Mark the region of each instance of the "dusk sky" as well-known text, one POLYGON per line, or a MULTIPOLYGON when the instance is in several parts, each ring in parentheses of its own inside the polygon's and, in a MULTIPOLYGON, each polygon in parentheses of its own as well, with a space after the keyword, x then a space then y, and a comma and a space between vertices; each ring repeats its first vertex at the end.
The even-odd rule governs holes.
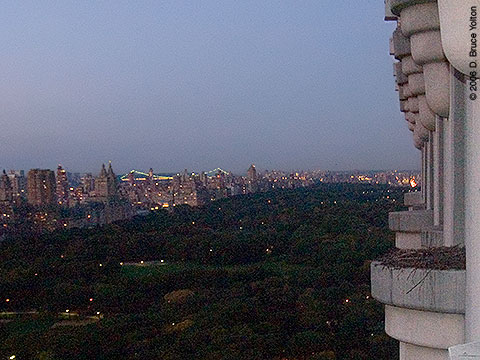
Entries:
POLYGON ((252 162, 260 169, 417 169, 420 158, 399 108, 392 75, 392 60, 388 53, 388 41, 394 25, 383 22, 384 1, 362 1, 360 7, 350 0, 264 0, 20 1, 2 1, 0 42, 2 51, 0 67, 0 167, 8 169, 53 168, 60 163, 70 171, 99 171, 102 162, 112 161, 117 174, 132 169, 144 170, 153 167, 156 172, 172 172, 185 169, 200 171, 220 167, 242 174, 252 162))

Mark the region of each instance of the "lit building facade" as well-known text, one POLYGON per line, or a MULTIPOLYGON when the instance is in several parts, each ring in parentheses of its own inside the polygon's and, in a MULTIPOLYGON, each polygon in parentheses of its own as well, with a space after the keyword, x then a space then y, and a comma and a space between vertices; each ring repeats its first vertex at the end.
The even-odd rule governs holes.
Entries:
POLYGON ((27 179, 27 195, 28 203, 35 206, 51 205, 56 203, 56 187, 55 176, 54 172, 50 170, 38 169, 32 169, 28 172, 27 179))
POLYGON ((57 169, 56 185, 56 189, 57 201, 59 205, 64 205, 64 206, 68 205, 69 193, 69 185, 67 177, 67 174, 65 168, 64 170, 60 164, 57 169))

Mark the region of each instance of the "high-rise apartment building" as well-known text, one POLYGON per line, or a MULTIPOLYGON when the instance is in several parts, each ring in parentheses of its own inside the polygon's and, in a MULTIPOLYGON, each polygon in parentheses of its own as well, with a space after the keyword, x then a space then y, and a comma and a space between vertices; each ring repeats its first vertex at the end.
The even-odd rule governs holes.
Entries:
POLYGON ((252 182, 258 181, 257 180, 257 172, 254 164, 253 163, 247 171, 247 179, 252 182))
POLYGON ((56 191, 57 201, 59 205, 68 205, 68 191, 69 187, 66 170, 61 167, 63 166, 59 165, 57 169, 56 186, 56 191))
POLYGON ((12 203, 13 197, 13 188, 10 179, 4 169, 3 173, 0 178, 0 206, 5 205, 9 205, 12 203))
POLYGON ((258 181, 257 172, 254 164, 253 163, 247 171, 247 176, 246 191, 249 193, 253 193, 258 191, 258 181))
POLYGON ((33 169, 28 172, 27 179, 27 195, 28 203, 36 206, 47 205, 56 203, 56 187, 55 176, 54 172, 50 170, 37 169, 33 169))
POLYGON ((111 163, 110 163, 107 171, 103 163, 99 176, 95 180, 95 197, 97 201, 105 202, 111 199, 116 196, 117 190, 117 181, 115 173, 113 171, 111 163))
POLYGON ((92 174, 90 173, 86 173, 81 179, 81 183, 83 188, 83 192, 88 195, 89 194, 93 191, 94 191, 95 185, 95 180, 92 174))
POLYGON ((17 171, 13 170, 9 170, 7 174, 10 180, 12 186, 13 194, 13 201, 17 203, 19 202, 25 197, 26 193, 27 181, 23 170, 19 170, 17 171))

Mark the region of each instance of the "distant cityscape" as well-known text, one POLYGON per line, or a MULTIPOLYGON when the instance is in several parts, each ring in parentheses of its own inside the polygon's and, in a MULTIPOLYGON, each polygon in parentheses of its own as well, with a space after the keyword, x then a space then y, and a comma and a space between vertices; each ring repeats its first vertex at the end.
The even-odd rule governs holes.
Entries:
POLYGON ((420 184, 420 176, 418 171, 324 171, 320 170, 296 172, 292 173, 276 170, 259 172, 253 164, 248 168, 245 176, 237 175, 219 168, 206 172, 195 173, 185 170, 181 173, 173 174, 156 174, 152 168, 147 172, 133 170, 123 175, 116 175, 110 162, 107 167, 103 164, 97 177, 90 173, 83 174, 67 172, 60 164, 55 172, 48 169, 30 169, 27 174, 22 170, 4 170, 0 178, 0 220, 2 224, 0 235, 17 228, 18 224, 31 223, 38 231, 77 227, 89 227, 131 218, 136 215, 145 215, 152 211, 183 205, 200 206, 208 202, 239 195, 249 194, 277 189, 292 189, 311 186, 317 183, 358 183, 416 187, 420 184))

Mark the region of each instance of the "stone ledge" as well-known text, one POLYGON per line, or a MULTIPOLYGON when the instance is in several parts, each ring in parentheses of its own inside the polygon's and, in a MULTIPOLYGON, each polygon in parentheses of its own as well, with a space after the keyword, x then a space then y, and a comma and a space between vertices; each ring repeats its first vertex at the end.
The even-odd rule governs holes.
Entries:
POLYGON ((393 44, 394 56, 397 60, 401 60, 403 58, 411 55, 411 49, 410 40, 404 36, 399 28, 397 28, 393 33, 392 40, 393 38, 393 44))
POLYGON ((393 212, 389 213, 389 226, 390 230, 394 231, 403 232, 416 232, 420 233, 424 230, 432 228, 433 224, 433 210, 412 210, 414 211, 409 211, 393 212))
POLYGON ((418 192, 413 192, 405 193, 404 196, 404 205, 407 206, 417 206, 424 205, 424 202, 422 194, 420 191, 416 191, 418 192))
POLYGON ((415 33, 430 31, 439 31, 440 29, 439 9, 437 3, 428 3, 424 4, 420 4, 412 7, 405 8, 401 13, 401 29, 404 35, 408 37, 415 33))
POLYGON ((437 349, 426 347, 400 342, 400 359, 414 359, 419 360, 423 359, 434 360, 449 360, 448 353, 447 349, 437 349))
POLYGON ((446 314, 424 311, 413 310, 387 305, 385 308, 385 331, 389 336, 402 342, 422 347, 437 349, 447 349, 452 346, 464 343, 464 335, 465 317, 461 314, 446 314))
POLYGON ((391 11, 394 15, 399 16, 402 10, 408 7, 420 4, 431 3, 438 2, 435 0, 392 0, 391 3, 391 11))
POLYGON ((372 296, 379 301, 387 305, 391 305, 406 308, 432 312, 456 314, 463 314, 465 311, 465 270, 440 270, 408 268, 398 269, 385 266, 378 262, 371 263, 371 286, 372 296))

